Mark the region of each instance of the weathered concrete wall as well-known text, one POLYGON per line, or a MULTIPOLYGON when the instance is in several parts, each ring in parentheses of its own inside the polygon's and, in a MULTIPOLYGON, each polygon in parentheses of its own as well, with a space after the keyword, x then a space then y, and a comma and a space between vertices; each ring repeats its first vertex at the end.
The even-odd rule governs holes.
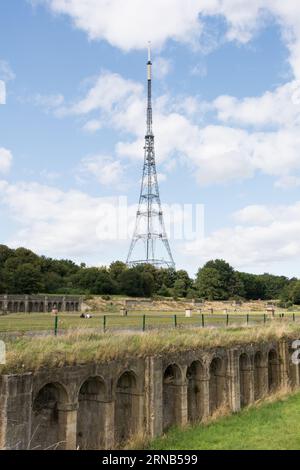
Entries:
POLYGON ((79 296, 61 296, 29 295, 0 295, 0 312, 9 313, 14 313, 51 312, 54 307, 60 312, 64 311, 68 312, 81 311, 83 298, 79 296))
POLYGON ((161 355, 156 357, 137 358, 118 360, 105 364, 91 364, 46 370, 20 375, 0 375, 0 449, 110 449, 121 444, 137 433, 158 436, 171 426, 201 421, 222 406, 228 406, 234 412, 275 390, 282 385, 300 386, 299 366, 294 365, 291 360, 291 342, 282 340, 255 345, 247 345, 230 348, 219 348, 161 355))

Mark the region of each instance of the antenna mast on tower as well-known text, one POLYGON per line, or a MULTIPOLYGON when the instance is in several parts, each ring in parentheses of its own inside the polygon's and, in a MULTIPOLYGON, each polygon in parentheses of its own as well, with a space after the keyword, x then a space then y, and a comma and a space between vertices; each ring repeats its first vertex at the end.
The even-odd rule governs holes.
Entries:
POLYGON ((172 255, 165 229, 158 185, 155 159, 154 140, 152 125, 153 121, 152 116, 152 73, 151 46, 149 42, 148 49, 147 76, 148 89, 147 112, 147 129, 145 139, 143 172, 139 202, 136 218, 135 228, 127 259, 127 265, 134 266, 141 264, 151 264, 157 267, 175 268, 175 264, 172 255))

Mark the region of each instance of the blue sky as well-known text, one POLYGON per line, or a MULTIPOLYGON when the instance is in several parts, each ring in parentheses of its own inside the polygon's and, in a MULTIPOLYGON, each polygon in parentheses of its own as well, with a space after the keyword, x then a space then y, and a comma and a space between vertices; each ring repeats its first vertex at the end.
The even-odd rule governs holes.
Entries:
POLYGON ((192 239, 173 239, 173 226, 182 223, 182 214, 177 207, 174 216, 170 242, 177 267, 186 269, 192 274, 208 259, 222 257, 239 269, 252 272, 268 272, 299 276, 300 242, 300 156, 300 6, 298 0, 254 0, 250 2, 243 0, 156 0, 150 3, 143 0, 68 0, 9 0, 0 3, 0 138, 0 196, 1 242, 14 247, 22 245, 49 256, 85 261, 90 265, 108 264, 115 259, 126 259, 130 239, 107 239, 103 231, 108 221, 102 217, 107 207, 117 208, 119 197, 127 197, 132 215, 138 198, 143 156, 143 139, 145 128, 146 49, 148 40, 152 40, 154 69, 154 128, 161 197, 165 205, 204 204, 204 238, 200 232, 192 239))

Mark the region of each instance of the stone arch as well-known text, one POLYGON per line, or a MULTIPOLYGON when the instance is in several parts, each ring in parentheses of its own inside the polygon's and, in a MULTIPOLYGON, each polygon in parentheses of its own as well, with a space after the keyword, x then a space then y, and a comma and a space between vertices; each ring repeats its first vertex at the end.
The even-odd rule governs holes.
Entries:
POLYGON ((105 444, 105 384, 102 378, 98 376, 88 378, 81 386, 78 395, 77 428, 77 440, 76 447, 82 450, 95 450, 103 448, 105 444))
POLYGON ((280 382, 280 365, 279 361, 278 354, 275 349, 271 349, 268 353, 268 391, 271 392, 275 391, 279 386, 280 382))
POLYGON ((186 377, 187 379, 187 393, 188 415, 188 421, 193 423, 201 420, 204 414, 204 381, 205 371, 203 365, 201 361, 195 360, 187 369, 186 377))
POLYGON ((219 356, 215 356, 212 360, 210 364, 209 371, 209 403, 210 415, 219 408, 225 403, 226 397, 226 367, 225 360, 219 356))
POLYGON ((139 397, 137 387, 137 375, 131 370, 127 370, 120 375, 116 383, 115 400, 115 439, 116 443, 121 443, 127 440, 138 431, 138 426, 140 418, 140 414, 139 397))
POLYGON ((254 356, 254 400, 258 400, 263 397, 266 393, 266 378, 267 368, 263 359, 263 355, 261 351, 257 351, 254 356))
POLYGON ((242 407, 246 406, 250 403, 251 399, 251 374, 252 372, 250 359, 247 353, 242 353, 239 357, 239 373, 240 395, 240 406, 242 407))
POLYGON ((174 425, 179 423, 180 417, 180 385, 182 385, 182 374, 181 370, 179 366, 175 364, 171 364, 164 369, 163 380, 163 431, 174 425))
POLYGON ((49 450, 61 449, 65 447, 66 439, 66 431, 65 422, 62 418, 60 407, 67 403, 68 403, 68 395, 64 386, 58 383, 48 383, 41 388, 34 399, 32 411, 30 449, 49 450))

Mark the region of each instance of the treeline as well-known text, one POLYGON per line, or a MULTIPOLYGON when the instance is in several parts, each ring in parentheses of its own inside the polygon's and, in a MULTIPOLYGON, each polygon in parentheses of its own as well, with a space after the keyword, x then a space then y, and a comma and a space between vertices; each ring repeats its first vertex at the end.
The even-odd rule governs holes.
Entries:
POLYGON ((185 297, 190 299, 197 298, 212 300, 226 300, 235 299, 258 300, 278 299, 283 303, 288 305, 292 303, 300 304, 300 281, 295 278, 290 279, 286 277, 268 274, 258 275, 239 272, 235 270, 224 260, 216 260, 207 262, 198 272, 194 280, 184 270, 164 269, 158 269, 150 265, 142 265, 128 269, 125 263, 118 261, 114 262, 108 267, 88 267, 83 263, 79 265, 69 260, 57 260, 38 255, 25 248, 12 249, 0 244, 0 293, 15 294, 54 293, 59 294, 104 295, 121 294, 137 297, 146 297, 157 296, 178 298, 185 297))

